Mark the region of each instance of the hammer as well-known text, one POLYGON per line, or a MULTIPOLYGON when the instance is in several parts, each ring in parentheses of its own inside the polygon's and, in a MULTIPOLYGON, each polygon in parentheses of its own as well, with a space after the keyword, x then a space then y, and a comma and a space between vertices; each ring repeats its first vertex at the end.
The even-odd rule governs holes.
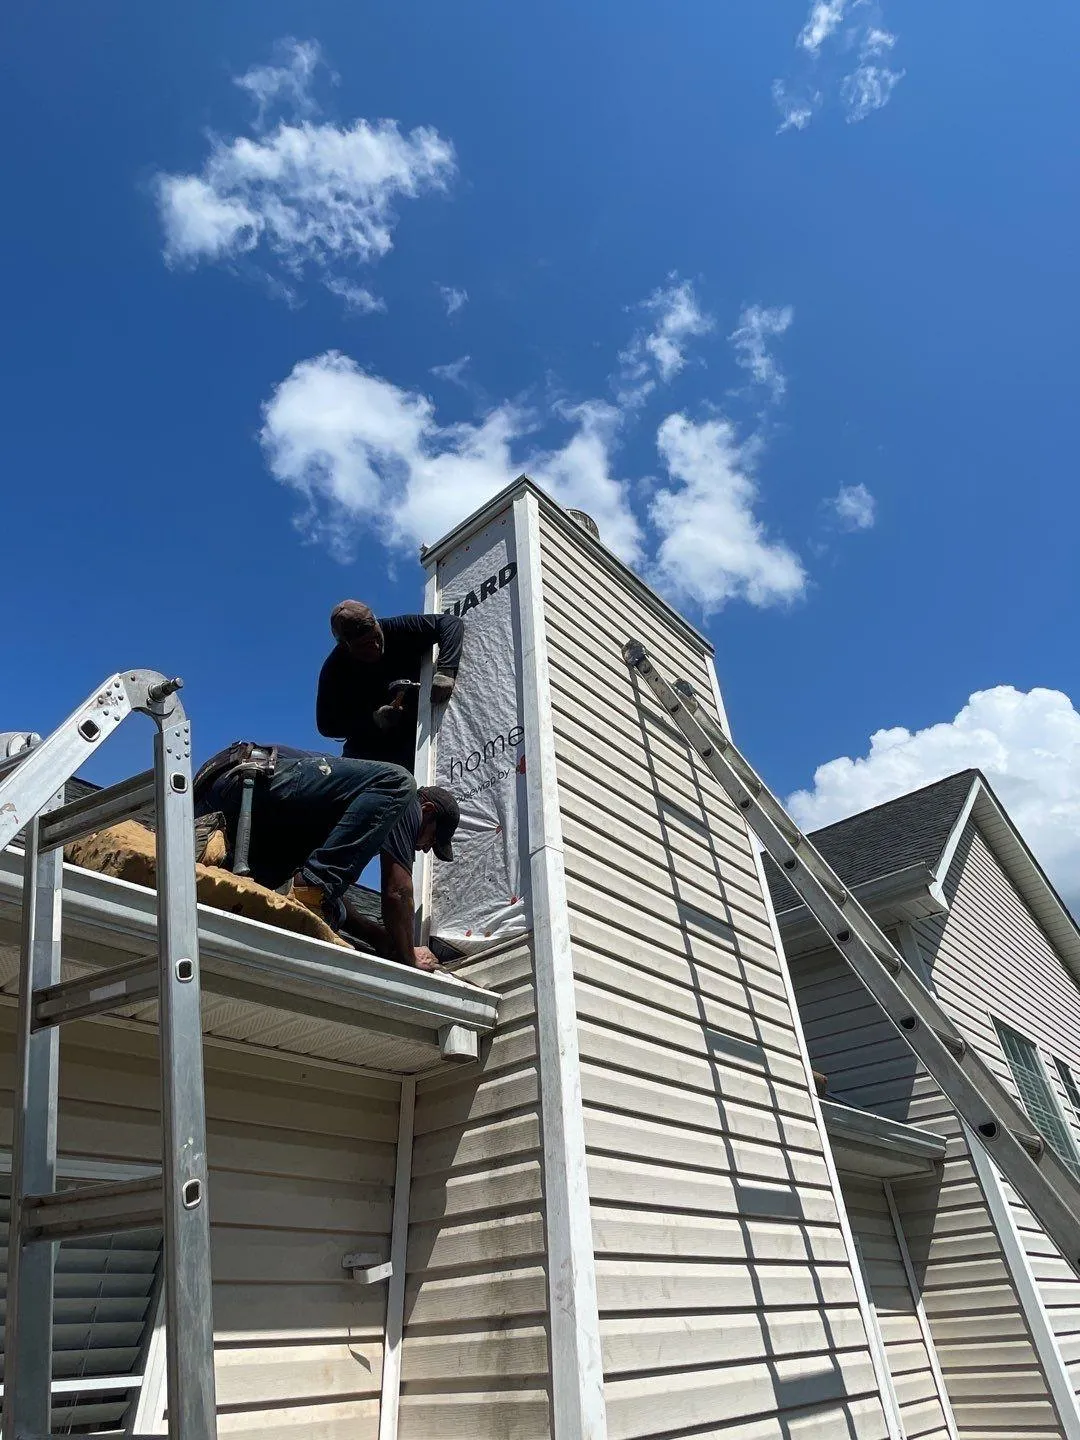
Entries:
POLYGON ((407 679, 392 681, 389 686, 390 701, 377 709, 373 716, 376 726, 383 730, 390 730, 398 727, 405 718, 405 706, 410 695, 419 692, 420 687, 419 682, 407 679))

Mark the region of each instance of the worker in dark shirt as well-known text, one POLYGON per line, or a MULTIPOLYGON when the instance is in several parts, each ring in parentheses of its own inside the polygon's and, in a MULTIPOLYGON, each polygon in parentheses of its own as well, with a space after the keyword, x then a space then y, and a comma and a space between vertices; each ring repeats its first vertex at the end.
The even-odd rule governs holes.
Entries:
POLYGON ((428 971, 440 969, 438 959, 426 946, 415 946, 415 907, 412 874, 415 853, 432 851, 441 861, 453 861, 452 839, 460 819, 457 802, 450 792, 439 787, 419 787, 415 798, 402 814, 383 843, 380 854, 381 925, 358 913, 345 898, 347 932, 368 943, 379 955, 428 971))
POLYGON ((315 713, 319 734, 344 741, 343 756, 387 761, 414 769, 419 680, 423 661, 438 646, 430 699, 434 705, 445 704, 452 695, 461 655, 465 624, 457 616, 442 614, 405 615, 380 619, 363 602, 348 600, 340 602, 331 613, 331 631, 337 643, 321 667, 315 713))

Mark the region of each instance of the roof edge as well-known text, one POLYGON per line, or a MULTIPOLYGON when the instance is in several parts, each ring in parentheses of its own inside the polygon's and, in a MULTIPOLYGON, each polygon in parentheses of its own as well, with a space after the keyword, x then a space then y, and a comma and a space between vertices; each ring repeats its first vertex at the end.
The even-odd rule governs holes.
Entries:
MULTIPOLYGON (((973 818, 999 861, 1049 940, 1080 985, 1080 927, 984 775, 978 770, 966 816, 961 816, 965 824, 973 818)), ((959 843, 961 831, 953 845, 951 836, 941 859, 949 864, 941 864, 935 878, 943 885, 959 843)))
POLYGON ((600 540, 593 536, 569 517, 565 509, 527 475, 522 474, 437 541, 421 550, 421 562, 429 572, 451 551, 508 508, 522 495, 532 494, 545 517, 590 555, 599 565, 628 587, 643 604, 683 634, 696 647, 712 658, 715 652, 712 642, 600 540))

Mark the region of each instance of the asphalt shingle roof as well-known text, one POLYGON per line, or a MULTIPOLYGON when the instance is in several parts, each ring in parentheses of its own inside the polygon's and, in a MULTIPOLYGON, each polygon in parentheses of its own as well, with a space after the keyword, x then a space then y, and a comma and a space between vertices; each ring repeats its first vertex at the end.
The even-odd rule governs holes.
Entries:
MULTIPOLYGON (((810 833, 809 838, 845 884, 852 887, 920 862, 935 868, 979 771, 969 769, 810 833)), ((768 856, 763 857, 773 903, 778 913, 800 904, 798 896, 768 856)))

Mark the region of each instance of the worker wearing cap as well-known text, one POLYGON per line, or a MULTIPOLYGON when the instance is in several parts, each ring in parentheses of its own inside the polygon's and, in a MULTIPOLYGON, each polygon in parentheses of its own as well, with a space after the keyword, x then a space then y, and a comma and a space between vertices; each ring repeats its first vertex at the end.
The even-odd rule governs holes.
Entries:
POLYGON ((382 925, 374 922, 357 912, 345 895, 346 931, 369 944, 382 956, 429 971, 440 968, 437 959, 427 947, 414 945, 415 927, 415 907, 412 874, 415 853, 432 851, 438 860, 453 861, 452 840, 460 819, 457 802, 450 792, 440 787, 420 787, 413 802, 407 807, 383 844, 380 854, 380 890, 382 925))
POLYGON ((414 766, 418 684, 424 659, 438 647, 430 698, 434 705, 445 704, 452 696, 461 655, 464 629, 462 619, 449 614, 420 614, 378 618, 366 603, 346 599, 333 608, 329 622, 336 644, 322 666, 318 686, 316 717, 319 734, 344 741, 343 756, 388 761, 412 770, 414 766), (396 682, 409 682, 409 689, 396 689, 396 682))
POLYGON ((236 842, 245 772, 254 772, 248 864, 252 878, 264 887, 284 890, 323 918, 336 932, 351 927, 345 895, 377 853, 382 855, 382 904, 386 941, 375 948, 397 960, 428 971, 438 969, 438 961, 426 947, 413 947, 414 914, 411 871, 414 853, 433 849, 439 858, 452 859, 451 840, 459 818, 456 800, 447 792, 430 786, 418 791, 411 773, 393 764, 325 755, 289 747, 238 742, 208 760, 195 776, 193 787, 196 815, 221 812, 232 850, 236 842))

